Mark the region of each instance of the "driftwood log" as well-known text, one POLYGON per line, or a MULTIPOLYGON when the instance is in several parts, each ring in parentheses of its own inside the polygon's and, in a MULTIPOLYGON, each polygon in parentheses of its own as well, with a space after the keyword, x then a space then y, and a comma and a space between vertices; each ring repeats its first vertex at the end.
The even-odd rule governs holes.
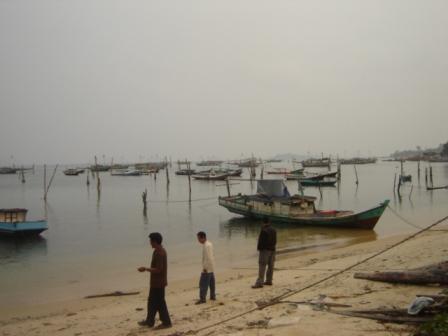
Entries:
POLYGON ((114 291, 116 292, 102 294, 92 295, 86 296, 85 299, 98 298, 109 297, 124 296, 133 295, 137 295, 141 292, 128 292, 114 291))
POLYGON ((433 316, 404 316, 406 315, 399 316, 387 315, 389 314, 374 312, 375 311, 369 312, 361 312, 353 311, 339 312, 331 311, 335 314, 351 317, 355 317, 371 319, 384 322, 395 323, 408 323, 415 324, 422 323, 430 321, 433 319, 433 316))
POLYGON ((448 261, 447 261, 431 265, 425 267, 414 269, 407 271, 391 272, 387 271, 383 272, 365 273, 359 272, 354 274, 354 278, 394 283, 421 284, 448 284, 448 261))

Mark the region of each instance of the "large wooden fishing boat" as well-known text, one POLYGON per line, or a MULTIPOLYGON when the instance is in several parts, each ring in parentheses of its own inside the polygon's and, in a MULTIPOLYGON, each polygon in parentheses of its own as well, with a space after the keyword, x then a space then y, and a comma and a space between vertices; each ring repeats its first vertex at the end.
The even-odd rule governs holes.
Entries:
POLYGON ((11 209, 0 209, 0 235, 5 236, 20 236, 37 235, 48 229, 46 220, 41 220, 27 221, 26 219, 27 209, 15 208, 11 209))
POLYGON ((342 227, 365 229, 373 229, 384 211, 390 200, 386 200, 375 207, 368 210, 356 213, 346 210, 317 210, 314 204, 316 197, 296 195, 290 196, 288 191, 282 180, 258 180, 257 194, 253 195, 240 195, 224 197, 219 197, 219 205, 223 206, 233 213, 256 219, 267 217, 276 222, 295 223, 300 225, 325 226, 337 228, 342 227))

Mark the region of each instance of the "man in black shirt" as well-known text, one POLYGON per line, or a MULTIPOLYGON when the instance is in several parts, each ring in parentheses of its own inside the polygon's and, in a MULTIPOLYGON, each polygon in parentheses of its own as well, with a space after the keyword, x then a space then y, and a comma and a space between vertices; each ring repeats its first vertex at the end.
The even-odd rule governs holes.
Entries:
POLYGON ((152 232, 149 236, 151 246, 154 249, 150 268, 143 266, 138 268, 138 272, 150 272, 150 288, 147 307, 147 318, 138 324, 142 326, 153 327, 155 323, 155 316, 158 311, 162 324, 155 328, 160 329, 171 327, 171 322, 165 299, 165 288, 167 285, 167 254, 162 245, 162 235, 157 232, 152 232))
POLYGON ((273 274, 275 258, 276 242, 276 231, 271 225, 269 218, 265 217, 263 220, 263 226, 261 230, 259 235, 257 248, 259 252, 259 274, 255 284, 251 288, 261 288, 265 285, 272 285, 273 274), (266 282, 264 280, 266 274, 266 282))

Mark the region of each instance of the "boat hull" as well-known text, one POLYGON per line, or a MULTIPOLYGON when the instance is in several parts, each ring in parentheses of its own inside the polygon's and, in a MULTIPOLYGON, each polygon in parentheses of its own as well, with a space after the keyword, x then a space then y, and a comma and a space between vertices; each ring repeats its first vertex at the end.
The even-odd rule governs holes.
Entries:
POLYGON ((48 229, 46 220, 40 220, 36 221, 10 222, 0 222, 0 236, 31 236, 38 235, 44 231, 48 229))
POLYGON ((291 223, 306 226, 323 226, 337 228, 351 228, 372 230, 380 218, 388 204, 389 200, 385 201, 378 206, 366 211, 361 212, 344 216, 330 216, 317 213, 312 215, 302 216, 290 216, 272 211, 255 211, 250 206, 240 203, 232 201, 232 197, 219 197, 219 205, 223 206, 233 213, 256 219, 261 219, 267 217, 272 221, 275 222, 291 223))

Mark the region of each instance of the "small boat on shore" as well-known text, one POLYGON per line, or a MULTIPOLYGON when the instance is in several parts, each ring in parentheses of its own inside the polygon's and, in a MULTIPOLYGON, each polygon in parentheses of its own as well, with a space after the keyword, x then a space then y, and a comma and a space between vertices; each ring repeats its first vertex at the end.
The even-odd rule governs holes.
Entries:
POLYGON ((256 219, 267 217, 271 220, 276 222, 293 223, 306 226, 325 226, 337 228, 343 227, 372 230, 375 226, 390 201, 386 200, 377 206, 365 211, 356 213, 348 210, 316 210, 315 205, 316 197, 296 195, 290 196, 287 188, 282 180, 258 180, 257 194, 253 195, 239 195, 223 197, 219 197, 219 204, 233 213, 256 219))
POLYGON ((44 231, 48 229, 47 222, 46 220, 42 220, 28 221, 26 219, 27 209, 19 208, 11 208, 9 209, 0 209, 0 235, 5 236, 22 236, 37 235, 44 231))

